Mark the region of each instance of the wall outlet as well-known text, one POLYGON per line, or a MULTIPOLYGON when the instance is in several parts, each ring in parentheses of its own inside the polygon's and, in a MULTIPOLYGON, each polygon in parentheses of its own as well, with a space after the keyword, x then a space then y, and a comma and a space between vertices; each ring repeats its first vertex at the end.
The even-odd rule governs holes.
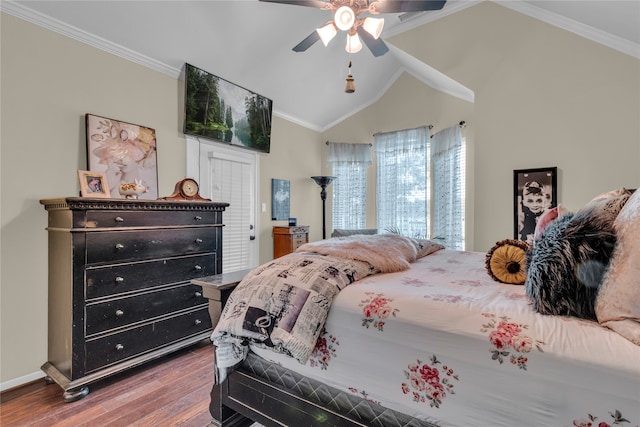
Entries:
POLYGON ((261 206, 261 212, 265 213, 266 211, 266 203, 262 203, 261 206))

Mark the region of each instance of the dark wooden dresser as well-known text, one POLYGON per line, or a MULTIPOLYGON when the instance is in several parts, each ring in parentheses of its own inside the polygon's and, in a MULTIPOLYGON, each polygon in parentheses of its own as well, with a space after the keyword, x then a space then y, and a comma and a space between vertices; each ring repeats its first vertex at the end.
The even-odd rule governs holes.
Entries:
POLYGON ((81 198, 41 199, 48 214, 49 269, 48 326, 48 360, 42 367, 48 381, 58 383, 64 390, 63 399, 70 402, 83 397, 88 393, 88 384, 208 338, 212 330, 207 301, 199 287, 191 283, 192 279, 218 274, 222 272, 222 213, 229 204, 207 202, 81 198))
POLYGON ((303 244, 308 242, 309 226, 274 226, 272 231, 274 239, 274 258, 278 258, 282 256, 293 252, 303 244))

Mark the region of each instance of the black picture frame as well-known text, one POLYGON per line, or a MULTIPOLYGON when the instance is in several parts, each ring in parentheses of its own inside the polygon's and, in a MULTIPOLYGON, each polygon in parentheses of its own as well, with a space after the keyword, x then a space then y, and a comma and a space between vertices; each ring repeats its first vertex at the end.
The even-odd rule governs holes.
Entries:
POLYGON ((522 169, 513 171, 514 210, 514 239, 519 240, 526 241, 531 244, 533 240, 533 236, 538 219, 544 212, 557 206, 557 167, 548 167, 544 168, 522 169))

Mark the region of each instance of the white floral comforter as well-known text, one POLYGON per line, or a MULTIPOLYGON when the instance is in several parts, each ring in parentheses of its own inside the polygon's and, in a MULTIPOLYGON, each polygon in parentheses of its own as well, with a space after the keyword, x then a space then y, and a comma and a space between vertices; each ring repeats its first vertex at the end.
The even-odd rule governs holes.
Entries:
POLYGON ((296 252, 264 264, 251 271, 234 290, 227 301, 211 337, 216 347, 216 382, 221 383, 226 377, 246 356, 249 343, 285 354, 305 364, 315 346, 334 298, 346 286, 367 276, 385 271, 399 271, 407 269, 417 256, 424 256, 443 247, 428 240, 417 240, 394 234, 381 235, 353 236, 326 240, 304 245, 296 252))
POLYGON ((492 280, 484 269, 485 254, 442 250, 414 262, 409 270, 366 277, 343 289, 334 300, 323 331, 312 354, 305 365, 263 348, 251 348, 259 355, 338 388, 441 426, 506 426, 603 427, 617 425, 633 427, 640 423, 640 348, 617 334, 591 321, 535 314, 528 304, 523 286, 502 284, 492 280))

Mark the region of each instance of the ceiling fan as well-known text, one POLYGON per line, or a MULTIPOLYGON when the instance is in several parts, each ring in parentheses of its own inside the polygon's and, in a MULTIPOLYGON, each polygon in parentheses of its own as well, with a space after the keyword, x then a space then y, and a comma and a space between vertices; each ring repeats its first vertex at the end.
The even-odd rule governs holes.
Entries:
POLYGON ((348 31, 346 50, 350 53, 355 53, 362 49, 362 40, 375 57, 383 55, 389 50, 386 44, 379 38, 384 25, 384 18, 362 17, 361 15, 367 12, 373 15, 385 13, 401 13, 439 10, 443 8, 447 0, 310 0, 259 0, 267 2, 313 7, 331 11, 334 19, 327 22, 313 32, 292 49, 296 52, 304 52, 320 39, 326 47, 339 30, 348 31))

